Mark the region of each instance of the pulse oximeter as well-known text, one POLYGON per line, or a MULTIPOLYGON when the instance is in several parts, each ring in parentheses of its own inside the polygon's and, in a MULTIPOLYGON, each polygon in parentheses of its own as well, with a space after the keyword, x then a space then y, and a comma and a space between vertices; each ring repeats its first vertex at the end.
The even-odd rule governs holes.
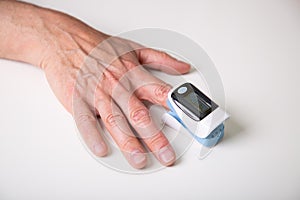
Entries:
POLYGON ((207 147, 211 147, 216 145, 224 136, 224 122, 229 116, 225 111, 221 109, 218 105, 203 93, 191 83, 185 83, 173 88, 168 94, 167 104, 170 110, 168 114, 174 120, 163 120, 172 127, 174 127, 174 123, 178 123, 186 129, 198 142, 207 147))

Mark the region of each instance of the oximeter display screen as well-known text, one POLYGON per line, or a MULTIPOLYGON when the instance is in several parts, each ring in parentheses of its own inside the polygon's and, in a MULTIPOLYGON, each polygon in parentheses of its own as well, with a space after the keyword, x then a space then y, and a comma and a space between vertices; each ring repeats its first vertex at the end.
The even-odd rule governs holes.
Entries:
POLYGON ((186 100, 187 101, 195 108, 193 109, 200 109, 198 110, 202 113, 204 113, 210 110, 211 106, 202 99, 195 93, 191 93, 184 97, 186 100))
POLYGON ((209 99, 209 98, 193 85, 189 83, 184 83, 184 84, 175 89, 171 96, 177 106, 186 114, 193 119, 197 121, 201 120, 209 114, 219 106, 209 99))

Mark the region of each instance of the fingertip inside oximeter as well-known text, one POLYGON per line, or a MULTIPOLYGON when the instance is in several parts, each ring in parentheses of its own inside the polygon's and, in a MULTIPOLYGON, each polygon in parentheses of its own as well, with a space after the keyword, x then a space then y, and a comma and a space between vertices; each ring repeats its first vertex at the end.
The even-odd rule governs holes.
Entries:
POLYGON ((197 141, 205 146, 210 147, 215 145, 223 138, 224 132, 224 126, 223 122, 228 118, 228 114, 224 111, 213 101, 191 83, 184 83, 174 88, 169 92, 168 99, 168 103, 167 103, 171 110, 169 114, 179 122, 182 126, 188 130, 197 141), (193 129, 189 128, 193 126, 193 129))

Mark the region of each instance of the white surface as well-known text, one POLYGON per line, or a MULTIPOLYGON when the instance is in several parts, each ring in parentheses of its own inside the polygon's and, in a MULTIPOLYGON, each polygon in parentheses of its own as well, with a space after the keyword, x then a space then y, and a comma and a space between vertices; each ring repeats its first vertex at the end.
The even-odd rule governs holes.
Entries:
POLYGON ((226 137, 205 160, 196 160, 194 145, 174 166, 154 173, 143 175, 130 175, 117 172, 103 166, 94 160, 86 151, 77 137, 72 118, 57 101, 48 86, 42 72, 35 68, 24 64, 0 60, 0 89, 1 93, 0 108, 0 200, 15 199, 30 200, 41 199, 188 199, 300 199, 300 148, 299 107, 300 97, 299 93, 300 39, 300 1, 237 1, 195 1, 191 2, 159 1, 154 0, 146 2, 138 1, 75 1, 48 1, 31 1, 39 4, 65 11, 106 32, 114 34, 127 30, 146 27, 156 27, 167 28, 184 34, 196 41, 204 48, 215 63, 223 81, 226 97, 226 108, 231 115, 226 127, 226 137))

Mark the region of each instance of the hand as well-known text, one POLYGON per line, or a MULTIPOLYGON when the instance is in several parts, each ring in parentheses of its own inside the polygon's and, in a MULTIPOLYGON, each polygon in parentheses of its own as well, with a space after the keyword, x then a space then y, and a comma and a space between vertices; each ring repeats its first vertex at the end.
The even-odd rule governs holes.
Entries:
POLYGON ((166 107, 166 99, 170 86, 161 80, 151 75, 143 66, 147 66, 164 72, 176 74, 186 73, 191 69, 189 65, 173 58, 165 53, 144 47, 134 42, 104 34, 90 27, 78 20, 62 13, 42 9, 41 14, 43 22, 43 28, 38 32, 44 32, 39 37, 43 40, 43 55, 38 63, 45 72, 48 81, 54 93, 67 110, 72 114, 83 139, 91 151, 98 156, 105 156, 108 151, 108 147, 103 138, 97 124, 99 116, 104 125, 131 165, 136 168, 143 168, 147 162, 144 148, 139 139, 143 141, 159 161, 164 165, 171 165, 176 161, 176 156, 166 137, 152 121, 147 108, 141 101, 146 100, 166 107), (130 126, 134 128, 138 134, 139 140, 133 133, 130 126))

